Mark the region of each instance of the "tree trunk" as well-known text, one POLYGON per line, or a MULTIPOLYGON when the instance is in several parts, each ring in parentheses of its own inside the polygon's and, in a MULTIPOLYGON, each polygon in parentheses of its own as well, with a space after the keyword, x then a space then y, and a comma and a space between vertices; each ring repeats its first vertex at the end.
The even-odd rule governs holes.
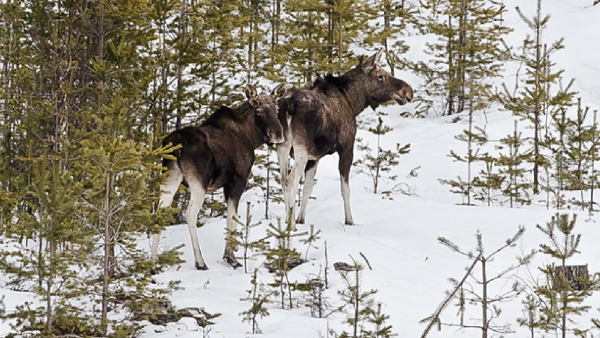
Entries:
POLYGON ((104 245, 103 270, 102 304, 101 316, 102 328, 104 334, 107 334, 108 322, 107 318, 108 310, 109 286, 109 280, 111 276, 111 272, 112 268, 111 263, 111 249, 113 245, 112 238, 112 226, 111 221, 112 209, 110 197, 110 193, 113 187, 112 174, 109 169, 106 174, 105 198, 104 203, 104 245))

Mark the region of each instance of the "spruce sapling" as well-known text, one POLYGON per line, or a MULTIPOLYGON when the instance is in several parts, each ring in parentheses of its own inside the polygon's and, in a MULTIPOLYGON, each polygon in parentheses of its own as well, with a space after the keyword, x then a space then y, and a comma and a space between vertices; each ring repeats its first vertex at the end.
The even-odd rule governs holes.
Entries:
POLYGON ((475 189, 474 194, 475 199, 490 206, 494 203, 498 201, 498 196, 505 178, 500 175, 496 169, 497 159, 487 154, 483 155, 480 160, 484 163, 484 167, 474 179, 472 184, 475 189))
POLYGON ((325 294, 327 287, 323 278, 321 275, 321 270, 318 275, 311 274, 307 276, 306 283, 302 287, 305 294, 304 298, 306 307, 309 308, 311 317, 316 318, 325 318, 331 314, 331 304, 329 303, 329 299, 325 294))
POLYGON ((270 224, 267 230, 269 245, 263 252, 265 259, 265 265, 270 271, 275 273, 275 281, 269 285, 279 289, 280 303, 282 309, 288 308, 290 309, 294 307, 294 298, 292 292, 295 288, 295 283, 290 283, 288 273, 290 269, 290 263, 300 260, 301 254, 292 245, 292 239, 296 237, 306 236, 306 232, 299 233, 292 231, 292 223, 288 221, 285 227, 282 226, 281 219, 278 218, 277 226, 270 224))
POLYGON ((513 134, 499 140, 502 145, 495 147, 500 150, 506 147, 509 153, 501 154, 497 162, 499 167, 499 173, 505 178, 504 181, 503 193, 508 199, 511 209, 518 204, 530 204, 531 201, 528 192, 531 184, 525 181, 524 177, 527 170, 522 166, 529 161, 532 153, 529 151, 522 152, 521 149, 525 142, 517 128, 517 123, 515 120, 515 128, 513 134))
POLYGON ((525 326, 528 330, 531 338, 535 338, 535 334, 536 330, 540 328, 541 324, 539 314, 539 302, 535 296, 531 295, 527 295, 525 300, 521 301, 525 308, 522 309, 523 317, 517 319, 517 323, 521 326, 525 326))
POLYGON ((258 325, 259 316, 261 318, 271 315, 265 305, 271 302, 269 298, 272 294, 272 292, 266 293, 262 293, 257 279, 258 269, 255 269, 252 275, 251 282, 251 289, 247 290, 248 294, 247 298, 240 299, 243 301, 247 301, 251 302, 251 308, 238 314, 243 317, 242 322, 249 322, 252 326, 252 334, 257 334, 262 333, 258 325))
POLYGON ((394 129, 384 124, 381 116, 387 115, 378 111, 378 123, 375 128, 368 128, 368 131, 377 135, 377 147, 375 152, 366 144, 362 143, 362 139, 358 138, 358 150, 367 152, 362 158, 358 160, 353 164, 358 167, 358 172, 367 174, 371 178, 373 185, 373 192, 377 194, 380 183, 388 180, 392 181, 396 180, 397 176, 388 174, 393 168, 399 164, 399 159, 401 155, 406 154, 410 152, 410 144, 401 147, 399 143, 396 144, 396 150, 386 150, 381 147, 381 137, 394 129))
POLYGON ((455 136, 455 139, 466 143, 467 147, 467 153, 464 157, 451 150, 448 156, 453 158, 455 161, 467 163, 467 177, 465 182, 459 175, 456 181, 439 179, 440 183, 449 185, 454 189, 450 192, 460 194, 463 199, 463 204, 471 205, 471 199, 473 187, 474 185, 472 171, 472 163, 483 160, 484 156, 487 156, 487 153, 479 154, 480 148, 487 143, 488 138, 485 129, 477 126, 473 127, 473 123, 472 112, 469 112, 468 129, 463 130, 462 134, 455 136))
POLYGON ((299 240, 302 243, 307 245, 307 249, 305 255, 305 260, 308 260, 308 253, 311 247, 315 247, 313 248, 318 249, 313 243, 320 239, 320 235, 321 231, 320 229, 315 232, 314 229, 314 224, 312 224, 311 223, 309 232, 307 237, 299 240))
POLYGON ((582 110, 581 103, 581 98, 578 98, 577 109, 577 114, 574 120, 572 120, 570 126, 567 130, 568 147, 565 155, 568 157, 569 162, 573 164, 573 168, 571 169, 566 177, 570 190, 579 191, 580 197, 579 202, 574 198, 570 201, 574 205, 579 206, 581 210, 585 210, 584 191, 589 189, 591 185, 587 179, 589 172, 591 163, 589 158, 590 150, 585 148, 589 145, 588 137, 589 133, 589 127, 584 124, 589 110, 589 106, 582 110))
POLYGON ((354 270, 353 272, 344 271, 340 271, 341 276, 345 286, 345 289, 337 291, 343 303, 338 310, 343 311, 348 308, 348 317, 343 321, 351 326, 352 335, 345 331, 337 337, 343 338, 350 337, 359 337, 359 333, 362 334, 363 323, 368 317, 374 302, 371 297, 379 291, 375 289, 364 291, 362 286, 361 271, 365 268, 352 258, 354 270), (350 276, 352 272, 355 276, 350 276))
POLYGON ((374 326, 374 329, 369 331, 363 331, 362 337, 367 338, 389 338, 394 337, 399 335, 392 332, 392 325, 387 325, 387 321, 390 317, 387 315, 383 314, 381 310, 382 306, 382 302, 377 302, 376 309, 372 307, 367 308, 366 312, 367 316, 366 321, 374 326))
POLYGON ((548 280, 547 285, 536 287, 535 291, 543 301, 541 307, 542 327, 546 332, 555 331, 565 338, 568 332, 574 331, 570 324, 574 323, 571 317, 583 314, 589 310, 590 306, 580 305, 587 298, 591 295, 594 288, 598 286, 598 281, 591 279, 588 275, 575 277, 575 282, 581 286, 574 289, 572 283, 566 276, 567 268, 566 261, 579 253, 578 249, 581 237, 581 233, 576 235, 572 233, 576 224, 577 217, 575 213, 570 220, 569 215, 557 213, 544 227, 539 225, 535 226, 546 235, 550 241, 550 245, 540 244, 541 252, 560 261, 559 265, 550 264, 540 268, 548 280))
MULTIPOLYGON (((453 281, 456 287, 454 293, 460 289, 457 299, 461 318, 459 324, 446 324, 450 326, 457 326, 463 328, 476 328, 481 330, 483 338, 487 338, 491 333, 504 334, 512 332, 509 325, 498 325, 494 322, 500 315, 502 311, 499 304, 515 298, 522 292, 522 287, 519 282, 514 282, 509 290, 497 295, 491 295, 489 291, 491 283, 504 279, 507 275, 521 266, 528 264, 535 253, 534 251, 519 259, 518 263, 505 268, 499 273, 490 276, 489 265, 498 254, 507 248, 514 247, 525 231, 524 227, 520 226, 517 232, 510 238, 506 240, 504 245, 495 250, 490 254, 486 254, 482 234, 478 231, 476 235, 476 247, 475 252, 464 251, 448 239, 439 236, 438 241, 455 252, 475 261, 467 274, 460 283, 453 281), (481 316, 476 323, 468 325, 464 323, 464 315, 467 304, 480 306, 481 316), (472 270, 476 263, 480 268, 480 276, 475 276, 472 270)), ((426 319, 431 322, 430 326, 435 322, 439 323, 439 311, 426 319)))
POLYGON ((264 237, 255 241, 250 240, 250 230, 262 224, 262 222, 252 224, 251 207, 251 203, 247 201, 247 211, 245 224, 236 218, 235 221, 241 225, 241 229, 230 233, 228 229, 227 240, 235 247, 242 247, 242 256, 244 268, 244 272, 248 274, 247 264, 248 260, 252 258, 258 251, 264 250, 266 245, 264 237))

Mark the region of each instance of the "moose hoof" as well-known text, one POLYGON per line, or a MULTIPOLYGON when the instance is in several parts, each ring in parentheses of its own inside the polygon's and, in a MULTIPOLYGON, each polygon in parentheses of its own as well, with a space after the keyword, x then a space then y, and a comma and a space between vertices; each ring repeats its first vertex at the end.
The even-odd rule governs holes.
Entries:
POLYGON ((201 265, 196 262, 195 264, 195 268, 198 270, 207 270, 209 269, 207 265, 206 264, 202 265, 201 265))
POLYGON ((299 218, 296 220, 296 224, 299 224, 304 225, 305 223, 305 222, 304 218, 299 218))

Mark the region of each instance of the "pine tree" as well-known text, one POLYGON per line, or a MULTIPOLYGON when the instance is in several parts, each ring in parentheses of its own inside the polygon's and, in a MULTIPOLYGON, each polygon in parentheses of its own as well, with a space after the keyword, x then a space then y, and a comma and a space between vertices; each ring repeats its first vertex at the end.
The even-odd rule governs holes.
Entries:
POLYGON ((487 143, 488 139, 485 129, 477 126, 473 127, 473 120, 472 113, 470 110, 469 115, 468 130, 463 130, 462 134, 455 136, 455 139, 467 143, 467 153, 464 157, 451 150, 449 156, 453 158, 455 161, 467 163, 467 178, 464 182, 459 175, 456 181, 439 179, 440 183, 450 185, 454 190, 450 190, 454 193, 460 194, 463 199, 463 204, 472 205, 471 202, 472 191, 475 184, 475 179, 472 173, 472 167, 473 163, 484 160, 488 155, 487 153, 479 154, 480 148, 487 143), (464 199, 466 196, 466 204, 464 199), (472 148, 477 147, 476 150, 472 148))
POLYGON ((382 117, 385 113, 378 112, 378 122, 376 126, 368 128, 368 131, 377 135, 377 147, 375 152, 369 147, 368 143, 363 144, 362 139, 358 138, 358 150, 366 152, 362 159, 357 160, 354 164, 358 169, 358 172, 367 174, 371 178, 373 185, 373 193, 377 194, 381 182, 394 181, 398 176, 386 174, 399 164, 399 159, 401 155, 406 154, 410 152, 410 143, 401 147, 399 143, 396 144, 396 151, 381 148, 381 137, 394 129, 384 124, 382 117))
MULTIPOLYGON (((533 251, 523 257, 519 258, 518 263, 505 268, 498 274, 491 276, 489 269, 489 264, 494 261, 495 256, 507 248, 515 247, 517 242, 524 234, 525 229, 522 225, 512 237, 507 239, 504 245, 496 249, 491 253, 487 255, 483 241, 483 235, 478 231, 475 237, 477 242, 475 252, 465 251, 449 240, 439 236, 438 241, 449 248, 453 251, 477 262, 480 268, 480 275, 476 277, 471 268, 467 274, 470 278, 473 284, 480 286, 480 290, 478 290, 470 284, 464 284, 465 279, 460 283, 453 280, 454 285, 461 290, 457 298, 460 317, 460 324, 453 324, 455 326, 480 329, 482 333, 482 338, 486 338, 492 333, 505 334, 511 331, 509 325, 499 325, 495 324, 495 319, 499 317, 502 311, 499 304, 515 298, 522 292, 522 287, 519 282, 515 281, 512 285, 509 290, 497 295, 490 295, 490 284, 507 277, 507 275, 521 266, 529 263, 536 251, 533 251), (465 324, 463 321, 464 314, 467 304, 475 305, 481 307, 481 318, 477 319, 480 324, 465 324)), ((439 312, 437 315, 439 322, 439 312)))
POLYGON ((600 159, 600 132, 598 127, 597 116, 597 109, 593 113, 593 123, 590 127, 586 136, 586 141, 589 142, 589 149, 588 154, 590 165, 588 182, 590 187, 589 189, 590 193, 589 211, 590 215, 594 210, 594 206, 597 202, 594 202, 594 189, 598 186, 598 182, 600 182, 600 172, 599 174, 594 164, 600 159))
POLYGON ((374 4, 369 23, 369 29, 366 30, 366 36, 363 41, 368 45, 377 47, 381 46, 386 53, 386 59, 393 76, 395 72, 395 68, 402 65, 401 55, 407 52, 409 48, 403 40, 397 39, 397 37, 402 35, 406 29, 406 24, 415 13, 403 6, 404 0, 400 3, 394 0, 383 0, 374 4), (383 23, 379 19, 383 17, 383 23))
POLYGON ((540 244, 541 252, 560 261, 558 265, 552 264, 539 268, 546 277, 548 281, 547 285, 537 286, 534 291, 544 300, 541 306, 541 313, 542 327, 546 332, 555 331, 564 338, 570 332, 574 330, 571 326, 573 316, 580 315, 588 311, 591 306, 579 305, 592 294, 592 287, 599 282, 591 280, 588 276, 576 278, 576 282, 582 287, 574 289, 571 283, 566 277, 567 261, 578 253, 581 234, 572 234, 577 220, 575 213, 570 219, 568 214, 557 213, 544 227, 539 225, 535 226, 549 238, 550 244, 540 244))
POLYGON ((573 80, 564 88, 560 88, 555 94, 551 92, 550 85, 559 82, 563 70, 553 72, 551 68, 554 64, 550 60, 550 56, 557 51, 564 48, 563 39, 556 41, 549 47, 542 41, 542 35, 545 30, 550 19, 550 15, 542 16, 542 0, 538 0, 536 14, 533 18, 527 18, 518 7, 516 9, 521 18, 533 32, 533 37, 527 36, 523 43, 522 54, 516 56, 516 60, 525 65, 526 77, 522 80, 523 88, 516 87, 512 94, 504 84, 504 94, 501 100, 505 108, 511 111, 522 119, 528 121, 533 130, 533 152, 531 161, 533 165, 533 188, 536 195, 539 191, 539 168, 547 165, 548 160, 544 157, 541 151, 542 136, 544 127, 543 122, 547 114, 552 115, 558 113, 562 108, 571 105, 574 93, 569 91, 573 80))
POLYGON ((247 210, 245 223, 240 220, 236 219, 236 222, 241 225, 241 230, 238 230, 234 233, 228 233, 228 239, 233 245, 233 247, 242 247, 242 256, 244 268, 244 272, 248 274, 248 260, 261 251, 265 251, 266 247, 265 238, 261 238, 257 240, 253 241, 250 238, 250 230, 262 224, 261 222, 252 224, 251 207, 251 203, 247 201, 247 210))
POLYGON ((266 305, 271 302, 269 299, 273 292, 266 293, 262 293, 260 287, 257 277, 258 273, 258 269, 255 269, 252 276, 251 281, 252 286, 250 290, 247 290, 249 296, 240 300, 251 302, 251 308, 238 314, 243 317, 242 322, 249 322, 252 326, 252 334, 257 334, 262 333, 258 325, 258 319, 270 315, 270 314, 266 305))
POLYGON ((280 305, 282 309, 292 309, 294 306, 294 299, 293 292, 296 288, 296 283, 290 281, 288 273, 290 269, 290 263, 301 258, 301 254, 292 246, 292 239, 296 237, 306 236, 307 232, 297 233, 292 232, 292 222, 287 222, 284 228, 279 217, 277 220, 277 226, 271 223, 267 230, 269 245, 263 253, 265 257, 265 265, 271 272, 275 272, 275 281, 269 285, 278 289, 277 295, 280 297, 280 305))
POLYGON ((344 331, 338 337, 358 337, 363 334, 362 323, 368 318, 372 311, 372 307, 374 303, 372 296, 378 292, 376 289, 364 290, 362 283, 361 274, 363 266, 353 259, 354 277, 347 271, 339 271, 346 289, 338 290, 338 294, 344 304, 339 308, 339 312, 348 309, 348 315, 344 321, 351 326, 351 333, 344 331))
POLYGON ((438 97, 442 102, 440 109, 444 115, 452 115, 461 112, 467 108, 470 101, 474 102, 473 109, 477 111, 489 105, 491 84, 487 80, 498 76, 502 69, 502 64, 508 57, 506 49, 501 38, 512 30, 494 21, 507 10, 502 4, 488 2, 481 0, 444 1, 438 0, 424 0, 419 3, 424 11, 417 21, 423 34, 432 34, 438 37, 438 42, 427 44, 425 52, 433 57, 431 62, 407 62, 411 68, 425 78, 427 94, 438 97))
POLYGON ((586 208, 586 203, 584 199, 584 191, 590 190, 591 184, 588 180, 590 174, 591 162, 590 156, 592 150, 588 141, 591 130, 585 123, 589 109, 589 106, 584 109, 581 106, 581 98, 578 98, 577 109, 577 115, 571 122, 566 134, 568 145, 567 152, 564 154, 569 162, 574 164, 574 168, 570 171, 566 178, 569 186, 569 190, 578 190, 580 195, 579 201, 573 199, 571 203, 578 206, 584 211, 586 208))
POLYGON ((528 328, 531 338, 535 338, 536 330, 540 328, 541 324, 539 316, 539 303, 537 299, 532 295, 528 294, 525 300, 521 301, 524 306, 522 310, 524 317, 516 319, 520 326, 524 326, 528 328))
POLYGON ((32 331, 44 336, 71 332, 77 334, 93 334, 95 331, 89 319, 79 317, 83 311, 82 304, 70 301, 74 296, 84 291, 77 270, 87 267, 86 257, 91 239, 90 230, 79 226, 74 212, 81 185, 72 180, 70 172, 61 172, 59 159, 47 163, 48 154, 35 160, 33 182, 28 193, 28 204, 35 214, 22 214, 19 222, 13 226, 7 235, 19 250, 3 249, 0 253, 2 263, 0 268, 10 279, 9 285, 21 286, 28 285, 40 299, 43 306, 33 308, 27 304, 19 305, 16 311, 3 318, 21 318, 13 328, 15 332, 25 332, 32 331), (26 234, 27 238, 36 241, 37 245, 31 246, 21 242, 22 234, 26 234), (70 322, 74 326, 68 327, 62 326, 66 322, 70 322))
POLYGON ((363 331, 363 337, 368 338, 389 338, 394 337, 399 335, 392 332, 392 325, 387 325, 387 321, 390 317, 387 315, 383 314, 381 310, 382 306, 382 302, 377 302, 376 309, 372 307, 368 308, 367 313, 367 317, 366 321, 374 326, 373 330, 363 331))
POLYGON ((475 199, 487 204, 489 206, 498 201, 498 196, 505 179, 496 169, 497 159, 485 153, 480 159, 484 164, 484 169, 480 170, 479 175, 474 178, 472 184, 474 190, 473 193, 475 199))
POLYGON ((503 176, 505 184, 502 190, 504 196, 508 199, 511 209, 517 204, 521 205, 530 203, 530 198, 527 190, 530 188, 531 184, 523 179, 526 170, 523 166, 531 156, 531 151, 521 151, 524 141, 521 136, 522 135, 517 128, 517 123, 515 120, 515 129, 512 135, 510 135, 500 140, 501 145, 495 147, 501 151, 505 146, 509 152, 505 154, 501 154, 498 160, 499 174, 503 176))

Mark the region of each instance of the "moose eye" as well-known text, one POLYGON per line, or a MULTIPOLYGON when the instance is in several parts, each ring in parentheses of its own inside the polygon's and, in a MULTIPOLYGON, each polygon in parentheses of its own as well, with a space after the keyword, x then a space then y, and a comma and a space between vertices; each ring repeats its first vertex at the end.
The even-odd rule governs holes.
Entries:
POLYGON ((383 75, 378 75, 378 79, 379 81, 383 81, 384 77, 383 75))
POLYGON ((263 110, 261 109, 257 109, 257 111, 256 111, 259 116, 263 116, 264 114, 263 110))

